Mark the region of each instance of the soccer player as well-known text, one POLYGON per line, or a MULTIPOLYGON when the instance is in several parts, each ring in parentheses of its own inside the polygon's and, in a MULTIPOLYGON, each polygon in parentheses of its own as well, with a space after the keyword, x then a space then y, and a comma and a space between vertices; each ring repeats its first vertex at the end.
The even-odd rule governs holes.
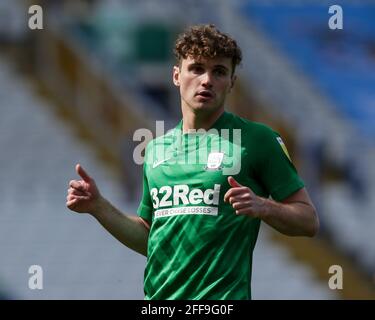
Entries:
POLYGON ((82 179, 70 181, 66 206, 75 212, 91 214, 115 237, 128 247, 146 256, 147 262, 144 278, 145 299, 251 299, 250 288, 253 250, 256 243, 261 220, 285 235, 296 236, 314 236, 320 227, 316 211, 279 135, 267 126, 241 118, 225 110, 225 100, 236 80, 235 69, 241 60, 241 51, 234 39, 222 33, 214 25, 200 25, 190 27, 177 38, 175 49, 177 63, 173 70, 173 83, 179 88, 181 99, 182 119, 176 127, 166 134, 151 141, 146 147, 143 180, 143 196, 138 209, 138 216, 123 214, 101 195, 94 181, 78 163, 76 170, 82 179))

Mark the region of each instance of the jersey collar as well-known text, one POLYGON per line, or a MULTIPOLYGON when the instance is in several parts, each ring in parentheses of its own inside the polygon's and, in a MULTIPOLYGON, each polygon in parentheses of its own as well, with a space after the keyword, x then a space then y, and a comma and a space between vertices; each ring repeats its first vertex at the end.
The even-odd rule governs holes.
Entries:
MULTIPOLYGON (((180 120, 180 121, 174 129, 173 137, 174 135, 173 144, 173 149, 177 151, 177 150, 181 150, 181 146, 184 136, 188 138, 189 133, 183 134, 182 131, 183 119, 180 120)), ((219 131, 224 125, 228 120, 230 116, 230 112, 228 112, 224 110, 223 112, 214 123, 210 128, 211 129, 215 128, 219 131)))

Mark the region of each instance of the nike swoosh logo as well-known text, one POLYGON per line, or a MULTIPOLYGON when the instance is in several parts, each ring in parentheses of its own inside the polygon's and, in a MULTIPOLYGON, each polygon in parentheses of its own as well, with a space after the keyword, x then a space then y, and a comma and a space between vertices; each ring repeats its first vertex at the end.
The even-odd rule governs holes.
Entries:
POLYGON ((166 158, 168 159, 164 159, 159 161, 154 162, 152 167, 153 169, 160 165, 161 164, 171 159, 172 158, 166 158))

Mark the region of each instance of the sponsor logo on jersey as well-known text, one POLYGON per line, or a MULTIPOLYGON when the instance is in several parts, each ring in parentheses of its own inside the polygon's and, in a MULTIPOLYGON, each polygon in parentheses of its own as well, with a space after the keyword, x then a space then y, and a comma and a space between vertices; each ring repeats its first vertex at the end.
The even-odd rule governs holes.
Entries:
POLYGON ((161 218, 159 217, 169 216, 191 214, 199 214, 216 216, 218 213, 218 209, 220 189, 220 184, 215 184, 213 189, 202 190, 197 188, 191 189, 185 183, 180 185, 170 186, 163 186, 159 188, 151 188, 150 193, 155 211, 155 218, 161 218), (158 198, 160 194, 161 199, 158 198))

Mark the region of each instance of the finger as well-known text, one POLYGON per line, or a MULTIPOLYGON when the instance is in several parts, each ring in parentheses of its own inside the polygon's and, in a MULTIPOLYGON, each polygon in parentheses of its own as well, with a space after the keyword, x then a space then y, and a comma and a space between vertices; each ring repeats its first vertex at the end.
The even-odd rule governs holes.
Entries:
POLYGON ((69 184, 70 187, 78 190, 85 191, 85 186, 83 181, 71 180, 69 184))
POLYGON ((251 203, 249 202, 236 202, 232 204, 232 207, 237 210, 245 208, 249 208, 251 207, 251 203))
POLYGON ((77 199, 73 199, 69 201, 67 201, 66 206, 70 209, 74 208, 74 207, 78 200, 77 199))
POLYGON ((256 215, 254 211, 249 207, 245 207, 247 208, 237 209, 236 209, 235 213, 238 215, 242 215, 247 214, 245 215, 253 216, 255 217, 256 215))
POLYGON ((77 164, 76 166, 76 170, 77 174, 81 176, 84 181, 88 183, 92 181, 92 179, 83 168, 80 164, 77 164))
POLYGON ((81 200, 87 201, 85 200, 90 200, 90 197, 88 196, 83 196, 69 195, 68 198, 69 196, 69 201, 75 199, 79 200, 83 201, 81 200))
POLYGON ((232 188, 228 190, 224 196, 224 201, 226 202, 228 201, 230 197, 235 196, 242 193, 246 192, 249 189, 246 187, 238 187, 236 188, 232 188))
POLYGON ((82 191, 74 188, 69 188, 68 190, 68 194, 79 196, 91 196, 91 193, 86 191, 82 191))
POLYGON ((228 178, 228 182, 231 187, 242 187, 242 185, 237 182, 232 176, 229 176, 228 178))
POLYGON ((88 191, 82 190, 72 187, 71 187, 67 190, 69 194, 85 195, 88 195, 89 193, 88 191))
POLYGON ((76 199, 79 200, 77 198, 81 196, 77 196, 69 194, 68 194, 66 198, 67 201, 71 201, 71 200, 76 199))
POLYGON ((236 202, 250 201, 251 199, 251 197, 249 193, 247 191, 246 193, 242 193, 238 195, 234 196, 230 196, 229 199, 229 203, 232 204, 236 202))

